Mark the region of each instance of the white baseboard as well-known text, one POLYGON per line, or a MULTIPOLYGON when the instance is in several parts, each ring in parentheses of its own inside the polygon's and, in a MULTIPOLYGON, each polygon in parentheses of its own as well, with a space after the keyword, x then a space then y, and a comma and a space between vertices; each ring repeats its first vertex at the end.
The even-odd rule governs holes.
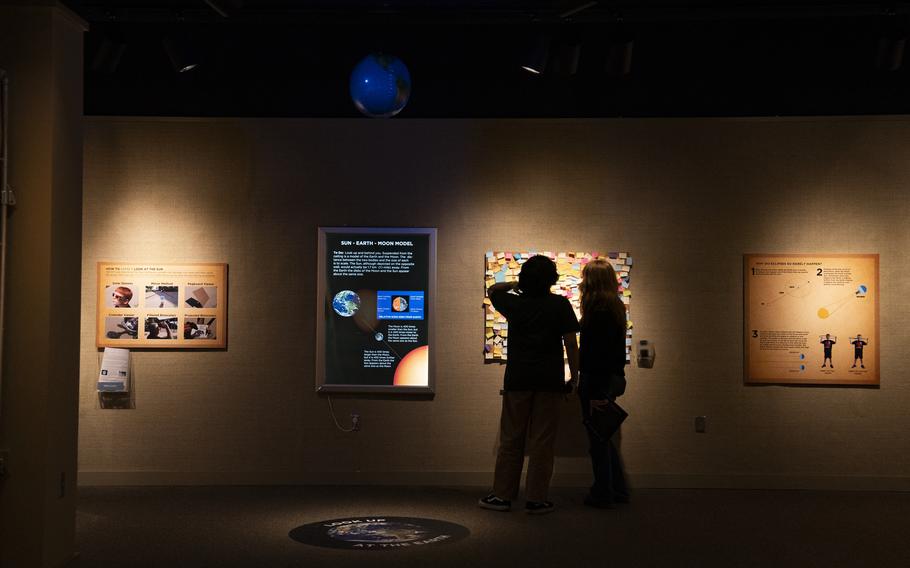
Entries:
MULTIPOLYGON (((487 487, 492 484, 492 472, 114 472, 82 471, 77 479, 82 487, 123 486, 310 485, 359 485, 470 486, 487 487)), ((739 489, 872 491, 910 491, 910 477, 809 475, 706 474, 630 474, 630 484, 636 488, 739 489)), ((589 474, 570 472, 563 473, 555 472, 552 487, 587 487, 591 481, 589 474)))

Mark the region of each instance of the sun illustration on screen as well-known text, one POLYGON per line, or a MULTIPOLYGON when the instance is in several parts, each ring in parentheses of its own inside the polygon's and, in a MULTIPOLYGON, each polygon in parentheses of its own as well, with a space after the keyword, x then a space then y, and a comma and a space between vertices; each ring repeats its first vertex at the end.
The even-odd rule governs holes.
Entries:
POLYGON ((393 382, 394 386, 428 386, 428 371, 429 367, 428 354, 428 346, 421 346, 409 352, 401 361, 396 369, 393 382))

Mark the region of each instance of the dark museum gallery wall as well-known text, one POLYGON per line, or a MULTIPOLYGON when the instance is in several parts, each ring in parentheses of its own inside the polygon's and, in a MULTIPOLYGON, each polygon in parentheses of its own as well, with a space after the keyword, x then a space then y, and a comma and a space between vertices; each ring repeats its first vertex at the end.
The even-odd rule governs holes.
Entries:
MULTIPOLYGON (((220 120, 90 118, 86 119, 79 464, 81 484, 182 483, 379 483, 488 484, 498 425, 502 367, 482 363, 484 252, 492 249, 615 250, 632 252, 632 314, 636 337, 654 341, 658 358, 652 370, 630 367, 622 447, 634 482, 640 486, 768 487, 910 489, 910 400, 908 335, 910 215, 910 119, 885 117, 832 119, 523 120, 220 120), (317 226, 426 226, 438 228, 437 393, 434 399, 335 397, 335 410, 345 424, 352 410, 362 415, 363 431, 351 434, 336 430, 325 399, 314 392, 315 303, 317 226), (880 253, 881 268, 881 388, 743 386, 742 254, 750 252, 880 253), (100 362, 94 341, 97 260, 229 263, 229 338, 224 351, 134 351, 134 410, 102 410, 94 391, 100 362), (708 416, 708 433, 694 433, 693 417, 708 416)), ((559 444, 555 483, 584 485, 588 478, 588 464, 575 405, 566 405, 559 444)))

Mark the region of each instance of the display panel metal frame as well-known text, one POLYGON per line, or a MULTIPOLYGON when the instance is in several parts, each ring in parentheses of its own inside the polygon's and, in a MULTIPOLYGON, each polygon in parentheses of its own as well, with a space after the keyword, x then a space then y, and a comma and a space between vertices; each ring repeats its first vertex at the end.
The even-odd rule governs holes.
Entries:
POLYGON ((437 285, 436 228, 368 227, 319 227, 317 242, 316 328, 315 385, 316 391, 320 393, 382 393, 398 395, 431 395, 435 393, 435 310, 437 285), (328 277, 327 264, 329 252, 327 248, 327 237, 329 236, 349 235, 353 238, 360 236, 368 238, 379 235, 409 237, 417 235, 426 236, 428 249, 426 267, 416 267, 426 271, 427 288, 425 294, 424 310, 426 326, 428 376, 426 385, 417 386, 335 383, 327 375, 327 347, 332 338, 328 338, 327 319, 330 315, 332 298, 328 297, 329 289, 327 282, 328 277))

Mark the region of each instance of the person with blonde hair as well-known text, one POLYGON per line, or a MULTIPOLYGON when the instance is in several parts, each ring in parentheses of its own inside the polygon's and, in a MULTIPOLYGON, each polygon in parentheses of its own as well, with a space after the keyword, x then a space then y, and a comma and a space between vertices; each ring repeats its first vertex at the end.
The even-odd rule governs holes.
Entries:
POLYGON ((589 451, 592 462, 594 482, 585 501, 586 505, 598 508, 612 508, 614 503, 629 501, 629 492, 618 448, 613 439, 603 440, 592 428, 593 413, 602 412, 608 401, 623 395, 626 385, 624 367, 626 363, 625 343, 626 331, 626 309, 618 294, 618 279, 613 267, 606 259, 598 258, 585 265, 580 286, 581 298, 581 322, 578 394, 590 444, 589 451))

